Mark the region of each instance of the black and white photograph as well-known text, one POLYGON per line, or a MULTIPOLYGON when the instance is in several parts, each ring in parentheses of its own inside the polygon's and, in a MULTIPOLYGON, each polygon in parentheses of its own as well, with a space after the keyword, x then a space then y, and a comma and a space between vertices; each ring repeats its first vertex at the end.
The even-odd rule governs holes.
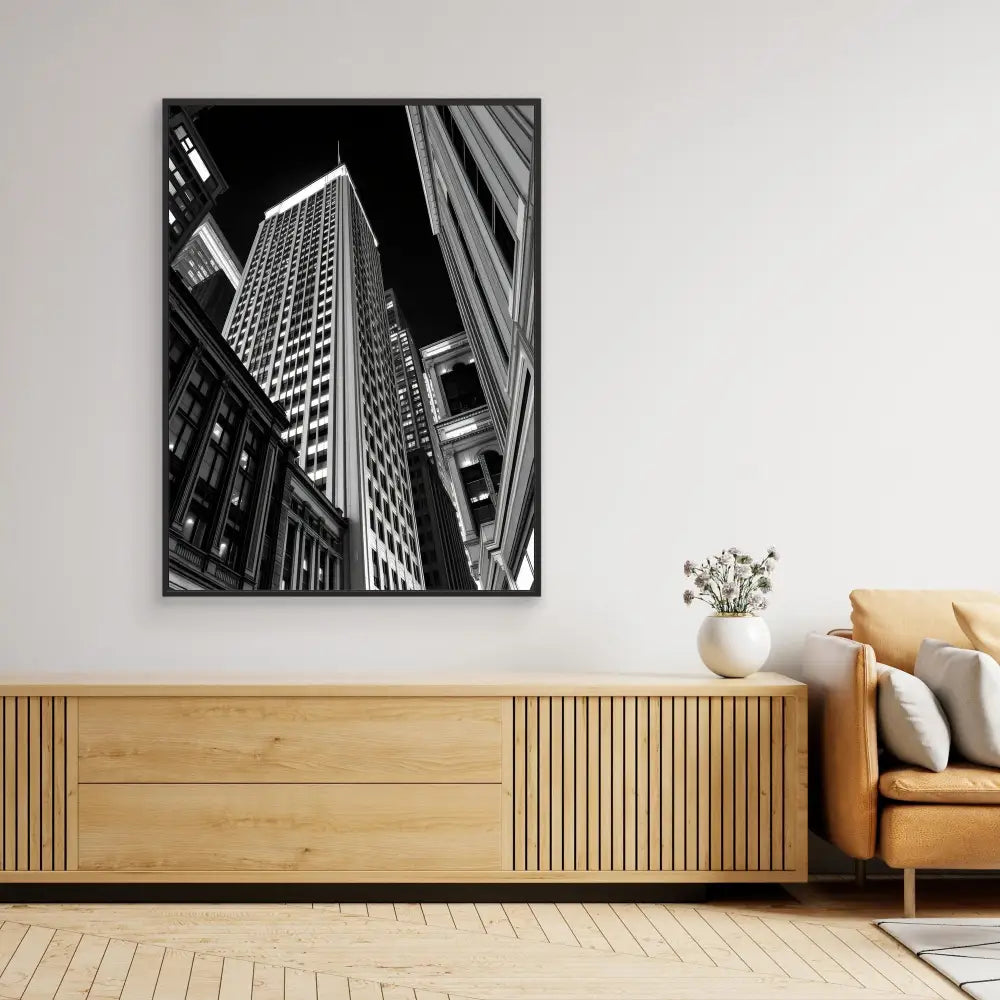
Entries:
POLYGON ((164 101, 164 594, 540 594, 540 101, 227 101, 164 101))

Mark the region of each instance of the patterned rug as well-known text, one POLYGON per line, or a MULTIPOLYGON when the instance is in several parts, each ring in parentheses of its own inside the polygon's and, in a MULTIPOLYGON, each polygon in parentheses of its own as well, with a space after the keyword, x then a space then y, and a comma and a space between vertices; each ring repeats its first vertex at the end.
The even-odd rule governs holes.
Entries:
POLYGON ((1000 1000, 1000 920, 965 918, 961 919, 894 919, 875 921, 877 925, 915 955, 944 975, 976 1000, 1000 1000))

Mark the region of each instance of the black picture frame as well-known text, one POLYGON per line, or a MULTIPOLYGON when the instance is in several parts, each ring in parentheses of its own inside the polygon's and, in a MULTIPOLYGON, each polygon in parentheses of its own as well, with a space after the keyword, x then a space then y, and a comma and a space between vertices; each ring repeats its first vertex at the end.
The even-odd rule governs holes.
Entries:
POLYGON ((162 341, 161 354, 162 376, 161 418, 162 487, 161 510, 161 596, 183 598, 248 597, 314 598, 333 597, 377 598, 452 597, 471 599, 540 597, 542 593, 542 438, 541 434, 542 340, 542 129, 541 98, 325 98, 183 98, 163 98, 161 106, 161 177, 160 218, 162 238, 162 341), (171 108, 179 106, 386 106, 443 105, 453 106, 515 105, 533 108, 532 182, 534 186, 532 244, 532 263, 534 279, 533 384, 532 388, 534 465, 533 502, 533 581, 530 589, 424 590, 354 590, 228 589, 183 590, 170 587, 170 484, 169 415, 170 385, 169 376, 170 310, 168 291, 171 267, 170 232, 167 224, 169 167, 168 158, 171 108))

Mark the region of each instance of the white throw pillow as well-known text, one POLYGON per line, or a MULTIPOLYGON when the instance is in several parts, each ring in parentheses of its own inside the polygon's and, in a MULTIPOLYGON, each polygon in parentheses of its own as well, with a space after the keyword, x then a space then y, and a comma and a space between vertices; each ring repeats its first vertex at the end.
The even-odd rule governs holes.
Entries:
POLYGON ((948 765, 951 742, 951 734, 946 716, 935 695, 924 681, 903 670, 879 664, 877 686, 878 730, 883 744, 898 760, 936 772, 944 770, 948 765))
POLYGON ((987 654, 980 651, 955 648, 940 640, 925 639, 920 648, 915 665, 915 675, 927 684, 939 700, 949 721, 955 747, 969 761, 991 767, 1000 767, 1000 664, 987 654))

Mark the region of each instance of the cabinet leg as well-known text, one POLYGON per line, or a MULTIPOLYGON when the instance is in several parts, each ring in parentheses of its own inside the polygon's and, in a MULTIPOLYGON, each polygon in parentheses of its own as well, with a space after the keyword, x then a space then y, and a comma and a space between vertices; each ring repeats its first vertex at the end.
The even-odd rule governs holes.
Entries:
POLYGON ((903 872, 903 893, 904 917, 909 918, 914 918, 916 914, 916 870, 913 868, 906 868, 903 872))
POLYGON ((866 884, 867 870, 867 862, 863 859, 855 859, 854 863, 855 875, 855 881, 858 888, 864 888, 866 884))

